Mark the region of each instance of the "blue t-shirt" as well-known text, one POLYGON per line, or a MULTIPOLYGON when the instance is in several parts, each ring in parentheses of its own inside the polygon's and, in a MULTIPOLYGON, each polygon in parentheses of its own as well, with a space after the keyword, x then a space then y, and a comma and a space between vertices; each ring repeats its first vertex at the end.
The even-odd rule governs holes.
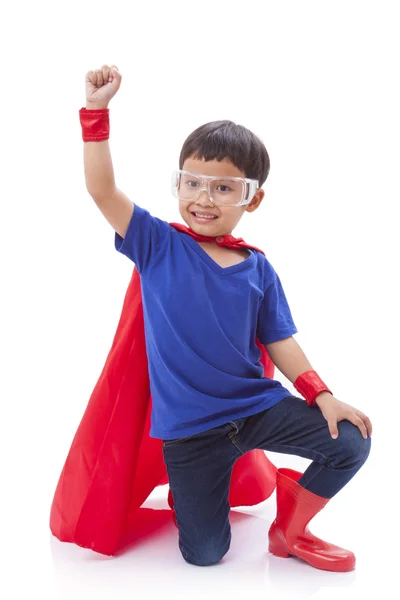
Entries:
POLYGON ((297 332, 279 277, 263 254, 249 249, 249 257, 235 265, 223 268, 216 263, 190 235, 178 231, 166 222, 155 217, 136 205, 124 239, 115 232, 115 248, 134 262, 141 277, 145 335, 152 399, 151 438, 172 439, 186 437, 223 424, 238 418, 255 414, 272 406, 291 393, 279 382, 264 376, 260 350, 255 343, 256 336, 263 345, 292 336, 297 332))

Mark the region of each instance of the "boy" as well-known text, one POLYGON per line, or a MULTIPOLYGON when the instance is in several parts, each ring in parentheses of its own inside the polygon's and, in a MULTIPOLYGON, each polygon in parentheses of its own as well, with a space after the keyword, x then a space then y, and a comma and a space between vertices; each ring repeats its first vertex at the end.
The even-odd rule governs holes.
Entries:
POLYGON ((178 169, 174 174, 172 188, 179 201, 179 211, 188 228, 177 229, 134 204, 116 187, 108 142, 108 103, 120 87, 121 77, 116 67, 105 66, 86 75, 86 108, 80 114, 85 140, 84 156, 87 189, 115 232, 115 248, 133 261, 141 277, 146 343, 153 404, 151 436, 163 440, 163 450, 179 532, 179 546, 184 560, 195 565, 209 565, 220 561, 229 549, 231 538, 228 495, 232 469, 237 459, 254 448, 303 456, 313 461, 303 474, 289 469, 277 470, 277 516, 269 531, 269 551, 283 558, 293 554, 315 567, 332 571, 347 571, 355 568, 355 554, 314 537, 307 528, 309 521, 350 480, 365 462, 370 450, 371 422, 364 413, 336 399, 320 378, 293 337, 297 331, 279 278, 262 252, 231 236, 244 212, 255 212, 265 195, 261 188, 269 173, 269 157, 264 145, 252 132, 227 120, 209 123, 195 130, 183 144, 178 169), (256 338, 264 345, 274 364, 307 400, 292 395, 279 382, 263 376, 256 338))

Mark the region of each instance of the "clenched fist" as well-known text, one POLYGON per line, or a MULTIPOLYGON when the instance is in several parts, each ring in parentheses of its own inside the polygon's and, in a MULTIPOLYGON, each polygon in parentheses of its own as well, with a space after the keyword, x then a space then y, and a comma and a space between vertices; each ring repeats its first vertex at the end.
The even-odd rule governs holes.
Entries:
POLYGON ((110 101, 117 92, 120 86, 122 77, 115 65, 109 66, 104 64, 101 69, 91 70, 87 72, 85 77, 86 89, 86 109, 102 109, 107 108, 110 101))

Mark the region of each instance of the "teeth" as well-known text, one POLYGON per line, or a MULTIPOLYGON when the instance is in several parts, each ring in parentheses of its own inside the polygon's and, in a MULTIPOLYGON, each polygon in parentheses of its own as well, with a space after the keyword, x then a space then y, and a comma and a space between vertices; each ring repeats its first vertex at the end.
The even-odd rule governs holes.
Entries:
POLYGON ((196 217, 201 218, 212 219, 216 218, 213 216, 205 215, 197 214, 199 213, 194 213, 196 217))

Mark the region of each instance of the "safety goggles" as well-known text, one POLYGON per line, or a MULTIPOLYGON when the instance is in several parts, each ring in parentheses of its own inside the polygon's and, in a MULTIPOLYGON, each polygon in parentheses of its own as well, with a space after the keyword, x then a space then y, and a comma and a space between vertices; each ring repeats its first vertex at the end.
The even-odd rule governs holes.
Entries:
POLYGON ((254 196, 258 188, 258 181, 253 179, 234 177, 218 177, 201 175, 184 170, 175 170, 172 176, 172 191, 173 195, 183 201, 192 202, 197 200, 202 192, 206 191, 210 199, 215 205, 226 206, 239 206, 248 204, 254 196))

